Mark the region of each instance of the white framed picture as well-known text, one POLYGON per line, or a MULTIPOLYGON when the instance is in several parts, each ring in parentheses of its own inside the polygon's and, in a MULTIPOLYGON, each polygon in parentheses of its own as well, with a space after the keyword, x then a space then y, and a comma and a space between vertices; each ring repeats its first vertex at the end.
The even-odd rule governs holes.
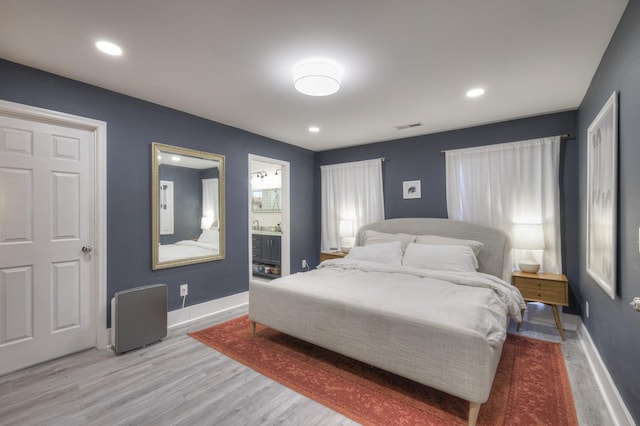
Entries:
POLYGON ((411 181, 403 181, 403 199, 417 199, 421 198, 421 180, 415 180, 411 181))
POLYGON ((588 128, 587 135, 587 191, 586 268, 588 273, 613 300, 615 298, 616 286, 616 277, 617 189, 618 137, 618 118, 617 92, 614 92, 588 128))

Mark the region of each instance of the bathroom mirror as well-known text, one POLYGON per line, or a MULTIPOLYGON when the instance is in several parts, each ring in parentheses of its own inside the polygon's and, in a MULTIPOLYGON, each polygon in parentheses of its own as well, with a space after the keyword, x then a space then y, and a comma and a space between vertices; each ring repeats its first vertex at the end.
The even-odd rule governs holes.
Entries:
POLYGON ((281 188, 272 188, 268 189, 256 189, 252 191, 252 212, 277 212, 281 211, 281 188))
POLYGON ((210 153, 157 143, 152 143, 152 270, 160 269, 225 259, 225 199, 224 156, 210 153))

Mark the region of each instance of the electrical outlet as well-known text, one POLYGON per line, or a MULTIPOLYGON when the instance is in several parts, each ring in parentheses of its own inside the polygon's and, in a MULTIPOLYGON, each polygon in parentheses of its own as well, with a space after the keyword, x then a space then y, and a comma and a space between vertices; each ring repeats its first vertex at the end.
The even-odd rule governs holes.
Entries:
POLYGON ((180 296, 183 297, 188 295, 188 284, 184 284, 180 285, 180 296))
POLYGON ((302 262, 302 268, 308 268, 308 264, 306 259, 303 259, 302 262))
POLYGON ((586 316, 588 319, 590 314, 589 307, 589 303, 587 300, 585 303, 585 308, 586 306, 585 311, 586 316))

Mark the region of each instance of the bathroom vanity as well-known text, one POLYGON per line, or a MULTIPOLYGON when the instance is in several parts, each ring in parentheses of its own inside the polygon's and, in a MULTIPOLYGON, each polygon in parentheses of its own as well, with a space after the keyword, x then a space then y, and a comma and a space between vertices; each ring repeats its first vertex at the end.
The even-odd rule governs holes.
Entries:
POLYGON ((252 231, 252 248, 253 270, 253 275, 271 278, 276 278, 280 277, 281 257, 281 233, 273 231, 252 231))

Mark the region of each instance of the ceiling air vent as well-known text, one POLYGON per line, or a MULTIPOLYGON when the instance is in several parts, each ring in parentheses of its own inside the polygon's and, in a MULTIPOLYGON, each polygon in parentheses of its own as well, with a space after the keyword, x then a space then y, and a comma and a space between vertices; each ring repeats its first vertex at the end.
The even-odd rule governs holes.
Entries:
POLYGON ((416 123, 409 124, 403 125, 399 125, 394 127, 398 130, 402 130, 411 128, 418 127, 422 126, 423 124, 422 122, 418 122, 416 123))

